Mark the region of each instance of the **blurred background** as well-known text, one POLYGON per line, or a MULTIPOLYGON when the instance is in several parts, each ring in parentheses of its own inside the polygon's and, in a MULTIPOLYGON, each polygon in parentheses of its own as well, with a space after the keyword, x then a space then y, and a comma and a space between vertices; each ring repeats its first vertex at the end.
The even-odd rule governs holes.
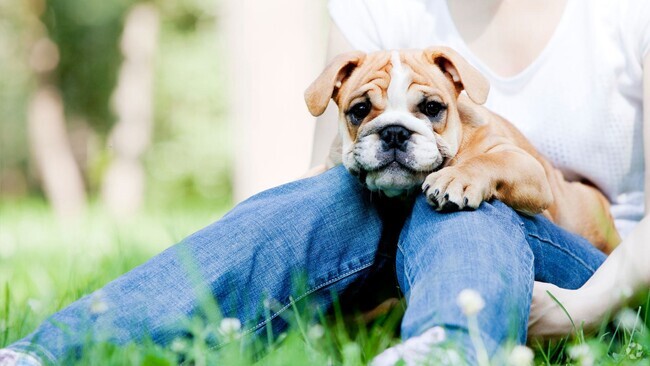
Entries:
POLYGON ((218 219, 236 203, 261 190, 301 177, 309 167, 315 122, 303 102, 303 92, 324 66, 328 23, 325 0, 312 1, 298 0, 0 0, 0 348, 32 331, 45 317, 73 300, 96 289, 192 233, 218 219))
POLYGON ((124 219, 145 212, 200 209, 221 212, 256 192, 300 177, 309 167, 314 120, 305 108, 301 94, 324 66, 328 21, 325 1, 283 0, 268 1, 236 0, 156 0, 152 1, 0 0, 0 207, 5 215, 24 204, 43 205, 57 217, 83 216, 90 207, 124 219))

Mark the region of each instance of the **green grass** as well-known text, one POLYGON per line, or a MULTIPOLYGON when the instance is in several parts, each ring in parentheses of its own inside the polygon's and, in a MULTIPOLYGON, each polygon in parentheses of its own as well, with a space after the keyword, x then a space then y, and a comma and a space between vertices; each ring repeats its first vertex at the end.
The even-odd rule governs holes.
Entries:
MULTIPOLYGON (((42 202, 31 201, 15 203, 1 203, 0 208, 0 348, 26 335, 50 314, 78 298, 93 291, 193 232, 217 219, 225 212, 225 208, 188 207, 181 210, 149 212, 127 221, 112 220, 99 209, 93 207, 83 219, 72 221, 60 221, 53 218, 42 202)), ((211 349, 205 341, 216 326, 197 321, 191 324, 192 341, 178 339, 165 349, 146 341, 121 347, 105 344, 88 344, 77 364, 101 365, 174 365, 181 356, 195 365, 363 365, 388 346, 400 342, 395 334, 400 318, 400 309, 370 324, 365 324, 353 317, 336 311, 326 316, 321 314, 316 321, 307 316, 303 306, 295 306, 281 315, 291 326, 288 332, 278 335, 270 333, 253 343, 247 339, 238 339, 218 350, 211 349)), ((636 330, 605 322, 596 334, 586 336, 582 334, 550 344, 531 345, 535 350, 535 364, 550 365, 582 364, 569 356, 579 352, 577 346, 585 345, 598 365, 650 365, 650 336, 648 330, 650 297, 644 299, 645 306, 633 309, 626 316, 639 322, 636 330), (640 349, 642 357, 634 359, 625 351, 629 348, 634 353, 640 349)))

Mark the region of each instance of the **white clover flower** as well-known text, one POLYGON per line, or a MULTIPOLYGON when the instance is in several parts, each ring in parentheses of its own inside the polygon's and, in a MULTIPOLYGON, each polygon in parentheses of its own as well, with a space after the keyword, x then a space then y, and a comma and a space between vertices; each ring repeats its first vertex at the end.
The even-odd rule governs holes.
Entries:
POLYGON ((574 360, 579 362, 579 365, 584 366, 592 366, 595 361, 595 357, 589 346, 585 344, 574 346, 569 349, 569 357, 574 360))
POLYGON ((316 325, 311 326, 308 331, 307 334, 308 338, 312 340, 317 340, 323 337, 325 333, 325 332, 324 328, 320 325, 318 324, 314 324, 316 325))
POLYGON ((219 333, 224 336, 228 338, 236 338, 239 336, 241 329, 241 321, 236 318, 223 318, 219 325, 219 333))
POLYGON ((33 312, 38 313, 42 311, 43 307, 43 305, 41 301, 33 298, 31 298, 27 300, 27 305, 33 312))
POLYGON ((634 342, 631 342, 626 349, 626 355, 632 360, 636 360, 642 358, 644 349, 642 345, 634 342))
POLYGON ((171 351, 175 353, 184 353, 189 347, 188 341, 180 338, 175 338, 177 339, 174 339, 170 346, 171 351))
POLYGON ((533 351, 529 348, 523 345, 518 345, 513 348, 508 357, 508 365, 513 366, 532 366, 534 359, 534 355, 533 351))
POLYGON ((460 292, 457 298, 457 303, 458 305, 466 316, 472 316, 477 314, 485 307, 485 302, 481 295, 476 291, 472 289, 465 289, 460 292))
POLYGON ((361 349, 359 345, 355 342, 351 342, 344 345, 342 350, 343 358, 343 359, 348 361, 352 360, 356 360, 360 358, 361 353, 361 349))
POLYGON ((639 317, 639 314, 631 309, 625 308, 619 312, 616 316, 616 321, 617 325, 629 331, 631 331, 641 326, 642 322, 639 317))
POLYGON ((102 293, 98 291, 91 295, 90 306, 90 313, 96 315, 101 314, 107 311, 108 310, 108 306, 106 302, 104 301, 102 293))
MULTIPOLYGON (((634 293, 631 287, 629 286, 622 286, 618 291, 617 296, 622 300, 626 300, 632 297, 634 293)), ((616 293, 615 291, 615 295, 616 297, 616 293)))

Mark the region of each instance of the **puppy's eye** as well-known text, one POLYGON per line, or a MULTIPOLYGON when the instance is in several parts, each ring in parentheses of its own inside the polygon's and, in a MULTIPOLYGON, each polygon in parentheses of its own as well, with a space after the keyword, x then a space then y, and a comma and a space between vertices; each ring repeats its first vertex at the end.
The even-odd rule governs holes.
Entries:
POLYGON ((371 110, 371 106, 368 101, 364 101, 356 104, 351 107, 347 113, 352 124, 358 125, 362 122, 364 118, 368 116, 371 110))
POLYGON ((439 102, 435 101, 424 101, 418 105, 421 112, 430 118, 435 118, 439 116, 442 111, 446 109, 445 105, 439 102))

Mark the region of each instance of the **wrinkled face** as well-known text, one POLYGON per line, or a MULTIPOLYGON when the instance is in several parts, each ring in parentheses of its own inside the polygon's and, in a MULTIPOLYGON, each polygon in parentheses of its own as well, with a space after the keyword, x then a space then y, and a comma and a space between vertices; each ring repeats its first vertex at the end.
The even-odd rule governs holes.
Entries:
POLYGON ((484 104, 489 88, 487 80, 454 51, 445 47, 434 47, 426 50, 384 51, 368 54, 354 52, 338 56, 305 92, 305 99, 312 115, 322 115, 331 97, 339 106, 339 131, 342 141, 342 160, 347 169, 361 180, 370 190, 383 192, 389 196, 396 196, 418 187, 427 175, 441 168, 457 154, 463 135, 458 106, 459 95, 463 89, 474 103, 484 104))
POLYGON ((388 196, 399 195, 419 186, 427 175, 443 167, 446 161, 456 155, 462 136, 462 131, 456 108, 457 91, 452 80, 420 52, 401 52, 394 51, 369 55, 342 85, 336 99, 340 113, 339 127, 343 142, 343 163, 350 172, 358 176, 370 190, 383 192, 388 196))

